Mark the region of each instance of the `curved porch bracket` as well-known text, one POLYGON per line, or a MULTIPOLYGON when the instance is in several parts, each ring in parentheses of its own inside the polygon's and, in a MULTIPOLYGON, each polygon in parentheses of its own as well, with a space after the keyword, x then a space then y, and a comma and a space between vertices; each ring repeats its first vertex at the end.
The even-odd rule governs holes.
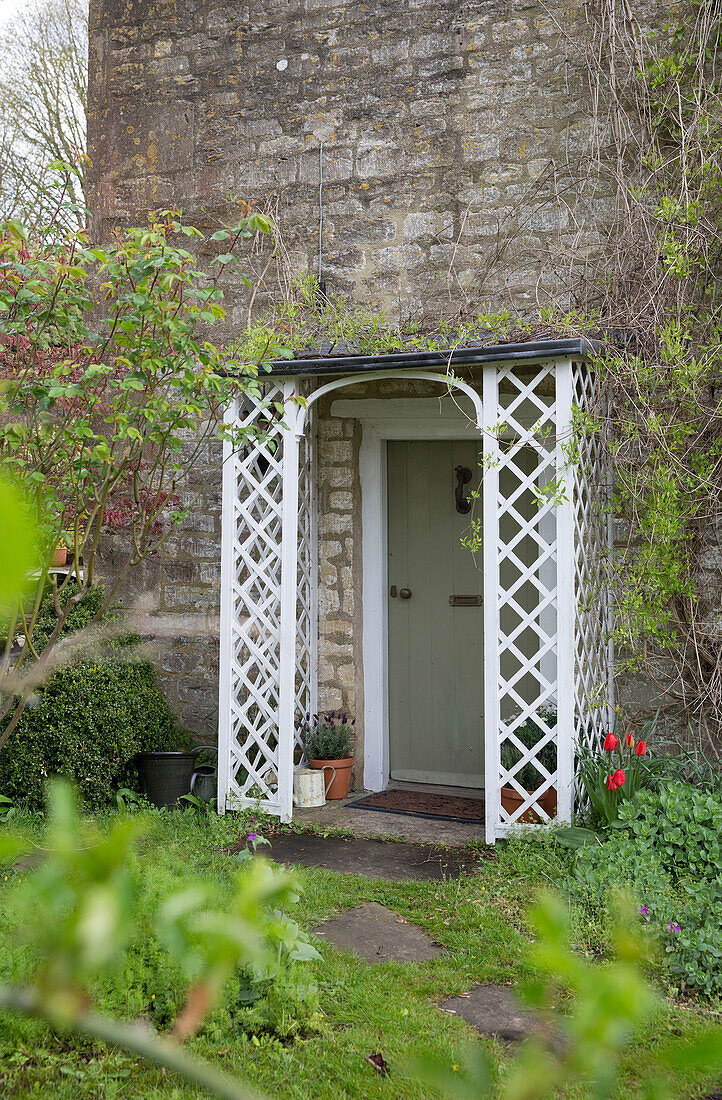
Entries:
MULTIPOLYGON (((434 372, 411 370, 388 370, 390 371, 369 372, 369 380, 402 379, 412 379, 437 382, 446 385, 449 390, 456 389, 467 395, 473 403, 476 419, 476 425, 481 433, 483 429, 483 406, 482 397, 469 384, 450 375, 434 372)), ((318 399, 335 390, 359 383, 363 379, 357 374, 333 380, 321 386, 310 394, 304 407, 299 407, 294 426, 296 436, 300 437, 304 433, 308 410, 318 399)))

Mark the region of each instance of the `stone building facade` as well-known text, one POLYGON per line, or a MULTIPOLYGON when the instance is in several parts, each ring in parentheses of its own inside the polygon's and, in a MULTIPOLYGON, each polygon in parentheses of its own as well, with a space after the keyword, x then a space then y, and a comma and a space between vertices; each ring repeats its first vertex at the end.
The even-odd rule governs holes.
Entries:
MULTIPOLYGON (((89 110, 93 235, 106 240, 114 227, 136 223, 154 208, 180 207, 189 221, 208 233, 234 216, 236 198, 253 201, 276 215, 290 271, 319 270, 330 292, 404 318, 454 313, 471 300, 499 310, 512 303, 532 309, 555 284, 543 257, 578 245, 552 184, 584 148, 590 124, 583 77, 574 57, 574 35, 584 32, 580 9, 528 0, 374 0, 182 0, 91 0, 89 110)), ((133 580, 132 602, 142 610, 142 630, 157 637, 158 662, 169 698, 185 724, 212 739, 216 728, 221 466, 216 451, 188 488, 189 516, 180 534, 133 580)), ((328 404, 318 415, 320 574, 320 704, 358 711, 362 689, 355 666, 360 574, 353 527, 358 511, 358 424, 330 417, 328 404)), ((230 278, 225 289, 228 314, 220 339, 232 339, 247 319, 247 289, 230 278)), ((396 382, 394 393, 437 393, 396 382)))
MULTIPOLYGON (((540 257, 569 240, 566 211, 551 199, 550 175, 560 174, 585 145, 589 124, 583 81, 570 41, 580 27, 580 12, 561 3, 411 0, 406 3, 298 0, 267 3, 223 0, 92 0, 89 133, 93 172, 91 198, 96 236, 104 238, 113 225, 135 220, 147 210, 176 204, 201 229, 233 214, 228 193, 277 209, 285 247, 295 270, 317 268, 319 223, 322 215, 321 266, 330 290, 411 316, 430 311, 450 315, 470 296, 500 307, 508 300, 534 303, 546 277, 540 257), (319 207, 320 156, 323 160, 323 212, 319 207)), ((229 285, 229 331, 244 323, 245 290, 229 285)))

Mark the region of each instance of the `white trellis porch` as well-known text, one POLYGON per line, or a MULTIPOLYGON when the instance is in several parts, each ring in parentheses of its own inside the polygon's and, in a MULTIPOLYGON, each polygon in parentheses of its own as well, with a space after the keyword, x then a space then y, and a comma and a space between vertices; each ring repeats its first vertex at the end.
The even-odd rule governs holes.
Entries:
POLYGON ((256 803, 287 821, 291 818, 293 770, 301 756, 296 731, 298 717, 316 710, 317 586, 314 420, 320 397, 363 380, 405 379, 430 380, 467 396, 483 446, 482 536, 484 581, 484 725, 486 836, 490 844, 510 831, 531 806, 543 822, 549 817, 538 801, 550 787, 556 788, 559 820, 570 821, 574 796, 574 746, 577 739, 592 741, 607 727, 611 708, 611 667, 601 565, 609 534, 599 504, 603 480, 598 444, 593 435, 580 446, 572 441, 573 408, 586 408, 594 398, 594 376, 586 365, 583 341, 546 341, 539 344, 456 351, 452 368, 468 367, 471 383, 456 378, 448 368, 449 356, 423 354, 279 364, 267 381, 262 399, 235 402, 226 413, 233 423, 264 428, 264 438, 234 453, 228 443, 224 453, 218 811, 256 803), (516 733, 531 716, 544 734, 533 750, 526 748, 516 733), (539 775, 537 789, 529 795, 516 776, 528 761, 539 775), (501 806, 501 787, 513 787, 523 798, 512 814, 501 806), (546 768, 539 755, 546 744, 556 744, 556 769, 546 768), (501 758, 505 741, 516 747, 518 760, 506 769, 501 758), (546 707, 556 711, 556 725, 543 718, 546 707))

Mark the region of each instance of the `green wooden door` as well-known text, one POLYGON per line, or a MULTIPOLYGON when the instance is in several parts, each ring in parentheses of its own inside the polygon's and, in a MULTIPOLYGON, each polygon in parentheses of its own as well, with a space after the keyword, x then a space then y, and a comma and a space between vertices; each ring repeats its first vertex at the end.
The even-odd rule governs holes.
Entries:
MULTIPOLYGON (((472 787, 484 786, 483 689, 483 606, 470 600, 453 605, 450 597, 482 597, 482 550, 473 555, 459 541, 469 529, 470 516, 458 513, 454 494, 457 466, 469 467, 473 476, 467 490, 478 488, 480 480, 479 445, 474 441, 388 441, 388 651, 390 765, 391 779, 472 787), (410 598, 401 598, 402 589, 410 590, 410 598)), ((481 515, 481 501, 476 501, 473 514, 481 515)))

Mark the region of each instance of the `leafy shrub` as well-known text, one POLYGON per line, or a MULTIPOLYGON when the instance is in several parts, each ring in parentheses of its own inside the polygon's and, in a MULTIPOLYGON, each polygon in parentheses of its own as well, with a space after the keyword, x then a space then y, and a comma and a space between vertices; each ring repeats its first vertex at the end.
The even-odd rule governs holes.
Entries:
POLYGON ((317 760, 335 760, 347 758, 353 754, 353 727, 356 722, 345 713, 338 711, 330 711, 323 714, 310 717, 305 721, 302 732, 305 749, 309 758, 317 760))
MULTIPOLYGON (((514 736, 529 750, 548 735, 531 715, 523 724, 514 730, 514 736)), ((534 791, 542 784, 542 776, 533 763, 527 762, 516 772, 514 778, 525 790, 534 791)), ((501 762, 505 770, 511 770, 523 756, 520 751, 510 740, 505 740, 501 747, 501 762)), ((557 758, 556 743, 552 740, 543 746, 537 757, 550 774, 555 773, 557 766, 557 758)), ((539 716, 550 728, 557 725, 557 712, 551 708, 539 710, 539 716)))
POLYGON ((603 928, 611 918, 612 900, 619 890, 629 889, 636 897, 640 915, 663 948, 670 974, 683 986, 711 996, 722 997, 722 935, 718 916, 722 899, 722 799, 684 783, 665 783, 657 790, 643 790, 620 805, 618 825, 605 836, 603 843, 585 845, 579 852, 568 892, 577 907, 590 916, 598 916, 603 928))
MULTIPOLYGON (((100 585, 90 586, 82 599, 72 609, 63 623, 59 637, 77 633, 88 626, 95 618, 102 607, 105 599, 104 587, 100 585)), ((57 623, 57 615, 52 592, 48 590, 41 601, 36 620, 32 638, 33 646, 38 653, 42 652, 57 623)), ((70 578, 59 597, 61 609, 65 608, 70 600, 78 594, 79 586, 75 580, 70 578)), ((119 620, 120 608, 111 608, 102 617, 102 623, 106 627, 119 620)), ((111 635, 109 639, 109 645, 126 644, 136 640, 127 635, 119 637, 111 635)))
MULTIPOLYGON (((0 755, 0 791, 18 803, 34 809, 43 806, 43 786, 50 775, 62 775, 75 781, 87 808, 99 808, 108 804, 118 786, 132 787, 137 785, 132 759, 137 752, 181 748, 184 736, 178 729, 170 707, 159 689, 154 668, 148 661, 136 659, 133 649, 139 639, 127 634, 109 639, 101 656, 83 657, 56 671, 38 691, 33 705, 29 705, 0 755)), ((103 594, 92 588, 67 619, 64 634, 81 629, 93 618, 103 594)), ((45 597, 38 620, 38 639, 47 638, 53 630, 54 612, 51 598, 45 597)))
POLYGON ((688 877, 716 879, 722 875, 722 800, 711 793, 700 791, 688 784, 663 784, 657 792, 643 791, 619 809, 619 817, 639 845, 652 849, 658 854, 663 866, 677 880, 688 877))
POLYGON ((660 857, 653 849, 637 843, 633 835, 625 831, 612 830, 603 843, 586 845, 580 851, 570 888, 572 895, 591 915, 601 915, 602 928, 611 912, 615 896, 626 888, 633 892, 638 904, 647 907, 650 921, 660 925, 673 919, 678 907, 674 880, 666 870, 660 857))

